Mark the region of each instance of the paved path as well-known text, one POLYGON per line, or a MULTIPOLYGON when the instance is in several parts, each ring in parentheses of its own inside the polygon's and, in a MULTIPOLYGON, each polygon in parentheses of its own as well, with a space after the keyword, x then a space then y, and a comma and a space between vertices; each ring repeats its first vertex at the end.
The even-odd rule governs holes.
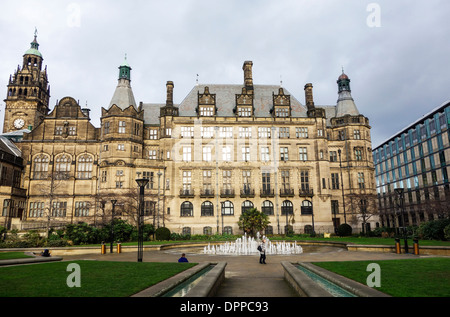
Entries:
MULTIPOLYGON (((225 273, 225 280, 218 291, 216 297, 293 297, 297 295, 284 280, 284 270, 280 263, 283 261, 298 262, 343 261, 382 260, 406 258, 418 258, 419 256, 408 254, 404 254, 369 252, 355 252, 333 247, 322 247, 317 250, 313 250, 310 252, 305 249, 305 253, 293 256, 271 255, 267 256, 266 265, 259 263, 259 255, 243 256, 229 256, 207 255, 199 253, 194 253, 192 249, 188 248, 166 251, 152 251, 144 252, 143 262, 176 262, 180 256, 182 252, 186 253, 188 259, 191 263, 210 262, 227 262, 225 273)), ((69 261, 85 259, 93 260, 92 259, 108 261, 137 261, 137 255, 135 252, 127 253, 117 254, 92 254, 68 256, 64 256, 64 261, 69 261)))

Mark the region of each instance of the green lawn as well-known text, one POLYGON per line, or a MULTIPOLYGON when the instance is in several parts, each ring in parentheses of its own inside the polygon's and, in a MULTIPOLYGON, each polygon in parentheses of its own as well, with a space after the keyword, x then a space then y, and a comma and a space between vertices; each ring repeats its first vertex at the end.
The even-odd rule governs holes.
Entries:
POLYGON ((23 258, 31 258, 34 256, 27 255, 23 253, 25 252, 0 252, 0 260, 16 259, 23 258))
POLYGON ((75 261, 73 262, 56 262, 40 264, 5 267, 0 267, 0 297, 127 297, 196 265, 192 263, 151 263, 95 261, 75 261), (76 263, 80 265, 80 275, 81 287, 68 288, 67 279, 73 271, 66 269, 70 263, 76 263))
POLYGON ((422 259, 400 260, 370 261, 340 262, 327 262, 313 263, 316 265, 359 282, 366 285, 366 279, 373 271, 366 271, 368 264, 372 263, 376 263, 380 265, 381 288, 375 288, 394 297, 450 297, 450 258, 420 258, 422 259))

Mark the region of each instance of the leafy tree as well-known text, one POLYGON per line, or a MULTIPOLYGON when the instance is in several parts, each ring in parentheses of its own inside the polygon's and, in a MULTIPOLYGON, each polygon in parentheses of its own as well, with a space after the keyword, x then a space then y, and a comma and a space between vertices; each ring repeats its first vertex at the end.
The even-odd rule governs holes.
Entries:
POLYGON ((266 229, 270 222, 268 217, 265 213, 261 212, 256 208, 252 208, 242 214, 239 218, 238 224, 240 229, 247 233, 251 236, 255 236, 256 232, 262 231, 266 229))

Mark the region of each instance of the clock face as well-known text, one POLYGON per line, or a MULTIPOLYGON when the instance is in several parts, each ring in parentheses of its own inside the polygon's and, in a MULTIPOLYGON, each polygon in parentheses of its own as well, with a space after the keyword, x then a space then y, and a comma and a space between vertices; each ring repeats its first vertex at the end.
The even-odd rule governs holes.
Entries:
POLYGON ((14 123, 14 127, 18 129, 22 128, 23 127, 25 123, 23 119, 21 118, 19 118, 15 120, 14 123))

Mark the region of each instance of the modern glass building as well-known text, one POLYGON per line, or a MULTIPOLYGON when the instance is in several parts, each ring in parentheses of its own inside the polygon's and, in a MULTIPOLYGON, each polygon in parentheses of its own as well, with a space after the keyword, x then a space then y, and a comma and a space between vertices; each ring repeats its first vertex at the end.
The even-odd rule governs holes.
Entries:
POLYGON ((373 150, 377 193, 381 226, 396 228, 403 227, 403 223, 407 226, 413 226, 431 220, 449 216, 450 202, 450 191, 449 180, 450 166, 450 100, 440 106, 410 125, 406 127, 373 150))

